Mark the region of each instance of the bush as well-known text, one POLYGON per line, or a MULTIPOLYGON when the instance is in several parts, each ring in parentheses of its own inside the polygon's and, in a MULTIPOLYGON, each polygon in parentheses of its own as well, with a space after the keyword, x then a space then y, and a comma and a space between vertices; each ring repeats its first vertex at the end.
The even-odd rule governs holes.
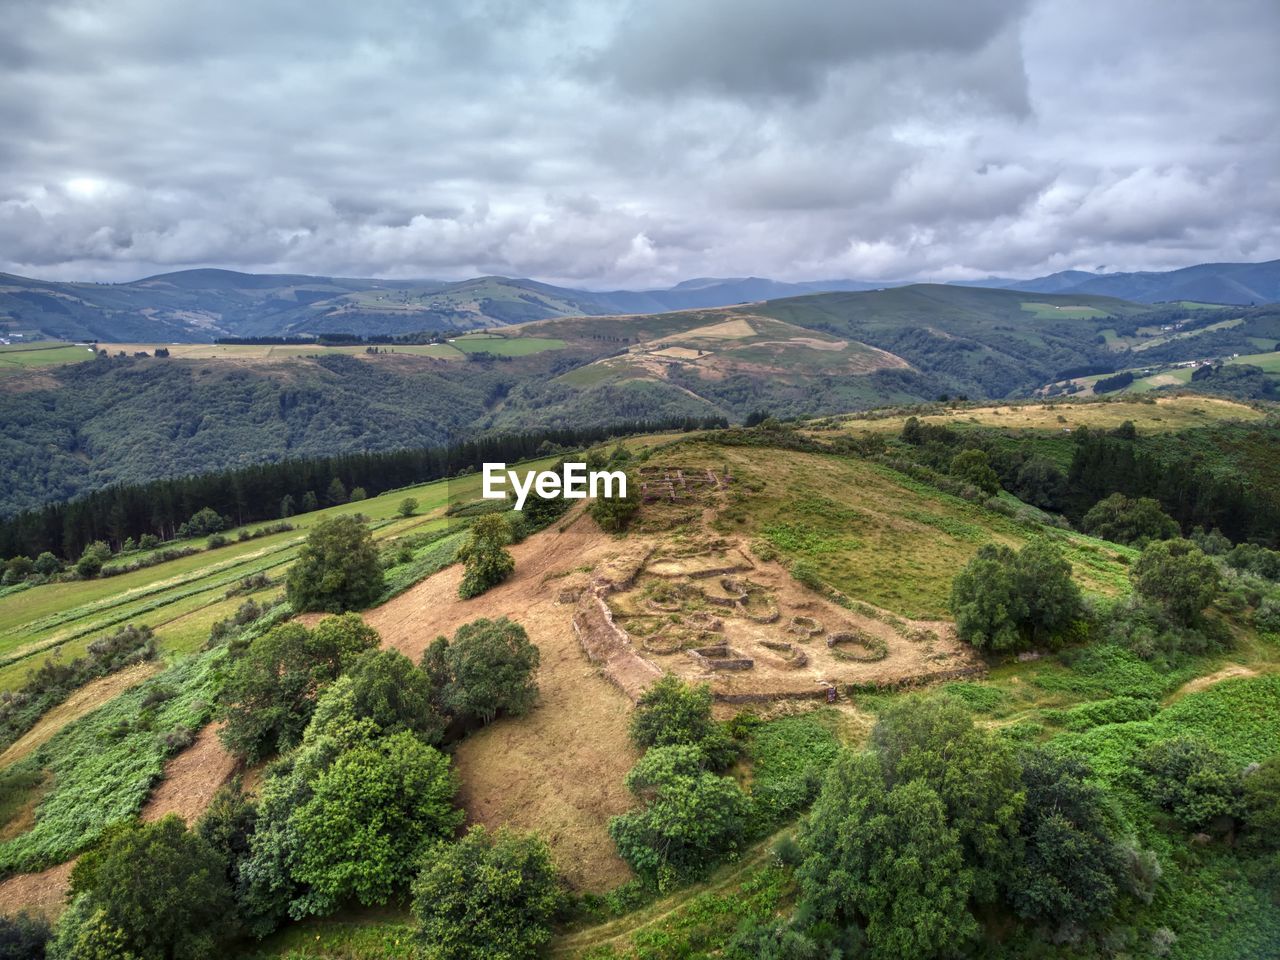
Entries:
POLYGON ((948 824, 946 806, 926 779, 896 780, 889 776, 876 752, 845 753, 835 762, 799 838, 804 859, 796 871, 802 910, 817 920, 840 927, 863 926, 872 960, 925 960, 950 953, 977 936, 979 928, 967 908, 973 887, 973 873, 965 864, 959 832, 948 824))
POLYGON ((667 673, 641 695, 631 720, 630 733, 632 741, 641 749, 680 745, 694 747, 701 752, 707 765, 714 769, 722 769, 732 763, 738 752, 737 746, 720 725, 712 717, 712 694, 709 684, 689 685, 674 674, 667 673))
POLYGON ((377 601, 384 587, 383 573, 369 529, 357 517, 345 516, 320 521, 310 532, 288 576, 287 596, 296 612, 317 611, 338 613, 365 607, 377 601))
POLYGON ((1225 755, 1204 742, 1190 737, 1179 737, 1151 744, 1137 759, 1140 786, 1146 797, 1174 817, 1186 829, 1201 829, 1221 817, 1233 817, 1239 814, 1242 786, 1241 773, 1225 755))
POLYGON ((1081 594, 1072 577, 1070 564, 1056 545, 1041 538, 1030 543, 1017 553, 1001 545, 985 544, 952 582, 951 607, 960 637, 980 649, 996 652, 1013 652, 1062 637, 1083 612, 1081 594))
POLYGON ((51 552, 46 551, 39 554, 34 563, 33 567, 35 572, 41 576, 50 577, 62 571, 62 562, 51 552))
POLYGON ((452 804, 458 785, 448 758, 407 731, 372 740, 341 753, 313 782, 311 796, 296 807, 289 819, 289 831, 296 837, 297 857, 292 877, 307 889, 301 901, 306 913, 323 915, 331 912, 348 898, 366 905, 382 904, 407 885, 425 850, 435 841, 452 836, 464 817, 452 804))
POLYGON ((1172 540, 1149 543, 1130 572, 1135 590, 1139 595, 1162 605, 1166 612, 1178 623, 1189 626, 1198 620, 1202 611, 1214 600, 1222 586, 1217 565, 1189 540, 1172 540))
POLYGON ((220 857, 208 842, 187 831, 179 817, 171 815, 153 824, 127 824, 110 832, 100 846, 79 858, 71 874, 71 896, 82 898, 88 911, 122 935, 123 946, 142 960, 168 960, 175 957, 198 959, 217 956, 219 941, 233 932, 229 918, 234 914, 231 894, 220 857))
POLYGON ((623 533, 630 525, 639 511, 640 507, 639 491, 634 476, 626 475, 626 497, 596 497, 587 510, 603 531, 613 533, 623 533))
POLYGON ((426 865, 413 885, 413 913, 419 924, 418 938, 426 960, 522 960, 535 957, 551 935, 551 922, 565 900, 547 845, 533 835, 523 836, 503 831, 491 834, 482 826, 475 826, 459 842, 440 846, 426 856, 426 865))
POLYGON ((223 517, 211 508, 205 507, 193 514, 191 518, 180 526, 177 532, 178 539, 198 538, 221 532, 227 525, 223 517))
POLYGON ((355 614, 325 618, 312 632, 296 622, 281 625, 253 641, 246 652, 232 663, 221 697, 224 726, 219 735, 228 748, 251 763, 296 745, 311 718, 319 692, 349 666, 365 650, 378 646, 378 635, 355 614))
POLYGON ((736 850, 746 834, 749 802, 733 779, 717 775, 706 768, 704 754, 696 746, 661 746, 650 748, 625 779, 629 790, 646 804, 641 808, 612 818, 608 828, 620 854, 644 881, 664 891, 677 882, 702 875, 718 860, 736 850))
POLYGON ((397 509, 400 516, 406 518, 413 516, 419 507, 419 501, 412 497, 407 497, 400 502, 397 509))
POLYGON ((1179 537, 1178 523, 1162 510, 1158 501, 1148 498, 1131 499, 1119 493, 1114 493, 1094 505, 1084 516, 1081 522, 1081 529, 1094 536, 1114 542, 1142 547, 1152 541, 1179 537))
POLYGON ((322 735, 335 726, 345 726, 364 721, 372 723, 376 735, 383 736, 408 731, 427 744, 437 745, 443 737, 446 721, 435 709, 432 683, 429 677, 402 654, 394 650, 370 650, 357 659, 350 672, 338 678, 320 697, 311 723, 313 736, 322 735))
POLYGON ((92 578, 98 574, 107 560, 109 560, 112 554, 109 546, 104 541, 94 541, 86 546, 75 566, 77 573, 83 578, 92 578))
POLYGON ((1280 754, 1270 757, 1248 772, 1243 781, 1242 802, 1243 817, 1251 840, 1259 845, 1274 847, 1280 846, 1280 754))
POLYGON ((478 596, 507 578, 514 569, 514 559, 505 548, 512 540, 511 524, 500 514, 488 514, 477 519, 472 525, 470 541, 459 551, 459 557, 464 563, 465 572, 459 587, 459 595, 465 599, 478 596))
POLYGON ((45 956, 45 946, 52 933, 49 923, 44 919, 21 912, 11 916, 0 916, 0 960, 36 960, 45 956))
POLYGON ((1122 827, 1111 812, 1106 796, 1093 781, 1093 772, 1083 762, 1034 749, 1022 755, 1022 783, 1026 798, 1022 811, 1020 832, 1024 853, 1008 881, 1007 896, 1021 917, 1062 924, 1086 924, 1110 914, 1127 877, 1129 859, 1120 841, 1122 827))
POLYGON ((989 496, 994 496, 1000 489, 999 477, 991 466, 987 454, 979 449, 967 449, 956 454, 950 461, 949 473, 961 481, 970 484, 989 496))
POLYGON ((523 627, 503 617, 496 620, 480 619, 459 627, 451 642, 439 637, 425 656, 423 665, 446 710, 462 723, 489 723, 500 714, 522 715, 532 707, 537 697, 535 674, 540 661, 539 649, 531 643, 523 627))

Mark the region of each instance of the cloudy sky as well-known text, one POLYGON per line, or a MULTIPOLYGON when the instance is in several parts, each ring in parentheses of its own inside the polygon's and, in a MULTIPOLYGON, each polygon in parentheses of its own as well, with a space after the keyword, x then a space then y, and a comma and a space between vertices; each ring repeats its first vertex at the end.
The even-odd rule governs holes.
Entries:
POLYGON ((1029 276, 1066 268, 1161 269, 1206 261, 1280 258, 1280 4, 1273 0, 653 0, 631 3, 602 0, 0 0, 0 270, 48 278, 119 280, 195 265, 336 275, 452 278, 499 273, 596 288, 663 286, 687 277, 761 275, 780 279, 1029 276))

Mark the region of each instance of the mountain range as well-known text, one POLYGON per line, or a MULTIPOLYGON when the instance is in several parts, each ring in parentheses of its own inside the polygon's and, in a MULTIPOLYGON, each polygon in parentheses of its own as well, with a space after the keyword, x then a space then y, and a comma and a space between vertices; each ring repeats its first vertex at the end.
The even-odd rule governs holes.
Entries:
MULTIPOLYGON (((856 292, 903 286, 905 282, 834 280, 791 283, 756 277, 691 279, 667 289, 640 291, 593 291, 560 287, 527 279, 483 277, 454 282, 249 274, 217 269, 196 269, 168 273, 120 284, 44 281, 0 273, 0 337, 29 339, 42 337, 103 341, 205 342, 224 337, 278 336, 342 332, 386 334, 432 330, 463 331, 559 317, 657 313, 708 308, 828 292, 856 292)), ((1027 292, 1099 295, 1146 303, 1189 300, 1230 305, 1280 301, 1280 262, 1202 264, 1167 272, 1099 273, 1072 270, 1028 280, 995 277, 956 284, 1027 292)))

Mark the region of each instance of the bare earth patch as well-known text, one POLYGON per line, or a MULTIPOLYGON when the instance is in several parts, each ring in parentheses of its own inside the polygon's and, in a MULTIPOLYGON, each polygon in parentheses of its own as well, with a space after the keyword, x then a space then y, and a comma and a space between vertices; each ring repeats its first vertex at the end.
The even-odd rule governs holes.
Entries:
POLYGON ((237 768, 238 762, 226 749, 217 735, 222 724, 208 724, 201 730, 193 744, 170 759, 165 768, 164 778, 154 790, 141 814, 144 823, 158 820, 171 813, 179 815, 189 826, 203 813, 219 788, 229 780, 237 768))
POLYGON ((0 914, 11 915, 22 911, 52 919, 56 918, 65 906, 71 872, 75 864, 73 860, 36 873, 14 875, 0 882, 0 914))
POLYGON ((164 667, 156 661, 136 665, 90 682, 76 691, 66 700, 48 712, 29 730, 0 755, 0 769, 26 757, 52 738, 70 723, 94 711, 125 691, 157 673, 164 667))
POLYGON ((549 841, 561 871, 576 888, 599 891, 610 888, 631 876, 626 864, 617 857, 607 831, 608 818, 632 806, 622 779, 638 757, 627 736, 631 703, 590 665, 581 651, 572 628, 573 603, 558 602, 563 576, 617 551, 618 545, 580 512, 563 533, 554 526, 511 548, 517 564, 511 580, 470 601, 457 598, 461 566, 443 570, 390 602, 365 614, 366 621, 380 632, 385 644, 417 660, 433 639, 477 618, 507 616, 521 624, 540 651, 539 703, 525 718, 505 718, 467 737, 457 748, 455 762, 462 781, 461 800, 471 822, 537 831, 549 841))
POLYGON ((1196 678, 1186 683, 1174 693, 1173 697, 1176 699, 1188 694, 1199 692, 1218 683, 1229 679, 1253 677, 1257 675, 1258 671, 1242 665, 1231 665, 1211 674, 1196 678))

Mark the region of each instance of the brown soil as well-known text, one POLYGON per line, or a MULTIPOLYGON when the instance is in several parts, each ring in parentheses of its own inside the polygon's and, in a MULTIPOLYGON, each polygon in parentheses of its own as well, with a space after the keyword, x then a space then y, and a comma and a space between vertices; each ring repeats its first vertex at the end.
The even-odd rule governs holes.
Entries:
POLYGON ((14 875, 0 882, 0 914, 12 915, 23 911, 53 920, 62 912, 69 887, 70 875, 75 863, 73 860, 36 873, 14 875))
MULTIPOLYGON (((226 751, 217 737, 217 725, 209 724, 201 731, 193 745, 169 760, 166 766, 164 778, 155 790, 141 813, 142 821, 154 821, 174 812, 189 824, 202 813, 219 787, 227 781, 236 768, 236 762, 226 751)), ((55 919, 65 906, 71 872, 75 859, 39 872, 14 875, 0 882, 0 914, 12 914, 23 911, 55 919)))
POLYGON ((456 596, 463 569, 457 565, 434 575, 383 606, 367 612, 364 619, 379 631, 385 644, 417 660, 435 636, 451 634, 461 624, 482 617, 506 616, 520 623, 540 650, 539 703, 525 718, 504 718, 466 738, 458 747, 455 760, 462 782, 461 800, 472 822, 536 830, 548 840, 562 871, 576 888, 601 891, 629 878, 629 869, 615 854, 607 830, 608 819, 632 805, 622 780, 637 758, 627 736, 630 702, 588 663, 571 628, 574 604, 558 599, 569 581, 583 577, 579 568, 592 566, 622 548, 579 512, 563 533, 552 527, 511 548, 517 564, 511 580, 470 601, 456 596))
POLYGON ((177 814, 189 825, 202 814, 218 789, 230 779, 237 767, 237 761, 226 749, 217 735, 221 724, 208 724, 201 730, 193 744, 169 760, 165 768, 164 778, 155 789, 141 812, 141 819, 146 822, 158 820, 171 813, 177 814))
POLYGON ((1187 694, 1198 692, 1225 680, 1237 678, 1245 678, 1257 675, 1257 670, 1241 665, 1231 665, 1211 674, 1196 678, 1186 683, 1173 694, 1174 698, 1178 698, 1187 694))
POLYGON ((64 701, 49 711, 29 730, 0 755, 0 769, 26 757, 51 739, 70 723, 94 711, 127 690, 160 671, 164 665, 155 661, 133 666, 93 681, 80 688, 64 701))

